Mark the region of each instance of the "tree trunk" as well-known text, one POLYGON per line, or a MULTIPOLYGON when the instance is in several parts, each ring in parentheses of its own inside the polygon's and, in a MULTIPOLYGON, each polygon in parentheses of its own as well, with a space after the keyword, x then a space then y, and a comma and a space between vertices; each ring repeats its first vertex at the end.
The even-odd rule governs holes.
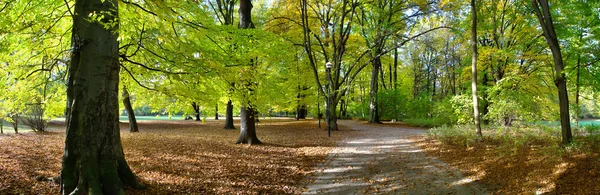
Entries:
MULTIPOLYGON (((337 116, 336 112, 337 104, 338 101, 334 101, 333 99, 335 98, 332 98, 331 107, 331 113, 330 120, 331 130, 339 130, 337 124, 337 116)), ((337 96, 332 96, 335 97, 337 96)))
POLYGON ((192 102, 192 106, 194 110, 195 119, 196 121, 200 121, 201 120, 200 118, 201 116, 200 107, 196 102, 192 102))
MULTIPOLYGON (((251 102, 249 102, 240 108, 240 135, 236 143, 237 144, 242 144, 246 143, 251 145, 256 144, 262 144, 258 139, 256 133, 256 125, 255 127, 256 120, 256 114, 251 102)), ((243 29, 254 28, 251 18, 251 11, 253 7, 251 0, 240 0, 239 9, 238 11, 240 19, 238 26, 238 28, 243 29)), ((245 81, 241 83, 247 82, 247 90, 251 92, 252 95, 252 85, 255 84, 251 81, 245 81)), ((253 67, 255 61, 251 59, 250 63, 253 67)))
POLYGON ((240 110, 240 135, 237 141, 236 140, 236 144, 251 144, 249 145, 258 144, 262 144, 262 142, 257 138, 256 133, 255 120, 255 116, 254 109, 250 107, 241 107, 240 110))
POLYGON ((13 128, 15 132, 15 134, 18 134, 18 128, 19 120, 19 116, 15 114, 16 115, 12 115, 12 117, 13 123, 12 121, 13 128))
POLYGON ((576 104, 575 113, 575 127, 578 128, 579 128, 580 109, 580 86, 581 62, 581 57, 579 53, 577 63, 576 82, 576 93, 575 98, 576 104))
POLYGON ((130 132, 139 132, 139 131, 136 119, 132 105, 130 99, 130 95, 128 92, 126 87, 123 87, 123 94, 122 92, 123 98, 123 104, 126 110, 128 116, 129 124, 129 128, 130 132))
POLYGON ((68 68, 70 82, 67 87, 70 112, 66 120, 66 138, 60 180, 62 194, 124 194, 123 186, 142 187, 126 162, 121 142, 119 126, 118 95, 119 74, 118 43, 118 24, 105 29, 105 23, 118 21, 118 0, 75 0, 72 33, 72 45, 71 64, 68 68), (99 17, 101 21, 95 21, 89 17, 99 17), (100 14, 103 16, 96 16, 90 13, 100 14))
POLYGON ((557 37, 554 27, 551 14, 549 8, 548 0, 532 0, 534 11, 542 28, 546 40, 551 50, 555 67, 555 78, 554 82, 558 89, 559 102, 562 139, 562 144, 565 145, 571 143, 572 139, 572 135, 570 123, 569 107, 566 77, 563 71, 564 67, 560 46, 557 37))
POLYGON ((235 129, 234 125, 233 116, 233 107, 232 102, 230 99, 227 104, 226 111, 226 118, 225 125, 224 129, 235 129))
POLYGON ((373 64, 373 68, 371 76, 370 91, 369 95, 370 95, 369 116, 369 123, 381 123, 379 119, 379 114, 377 97, 378 89, 378 77, 379 70, 381 67, 381 62, 379 57, 376 57, 373 61, 372 66, 373 64))
POLYGON ((481 128, 479 110, 477 92, 477 54, 478 56, 477 47, 477 17, 476 4, 476 0, 471 0, 471 9, 473 18, 472 19, 472 26, 471 30, 472 36, 471 35, 472 41, 471 39, 472 49, 472 95, 473 101, 474 117, 476 129, 476 133, 480 140, 483 138, 481 128))
POLYGON ((216 110, 215 115, 215 120, 219 120, 218 108, 218 104, 219 103, 215 104, 215 112, 216 110))
POLYGON ((394 61, 393 78, 393 89, 397 89, 397 75, 398 59, 398 49, 394 49, 394 61))

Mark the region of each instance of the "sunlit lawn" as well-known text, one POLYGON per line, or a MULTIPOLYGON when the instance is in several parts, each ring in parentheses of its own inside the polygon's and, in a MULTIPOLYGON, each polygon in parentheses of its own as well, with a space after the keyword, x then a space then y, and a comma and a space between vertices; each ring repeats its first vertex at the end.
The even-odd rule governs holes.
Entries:
MULTIPOLYGON (((121 126, 121 134, 127 160, 132 169, 149 188, 143 191, 129 190, 127 194, 278 194, 297 193, 302 191, 302 181, 311 171, 314 164, 322 160, 335 144, 336 140, 346 137, 359 135, 357 131, 343 131, 335 132, 330 139, 326 135, 326 131, 317 128, 316 121, 271 120, 261 119, 257 131, 260 140, 267 144, 260 146, 234 145, 240 130, 222 130, 223 120, 206 122, 177 120, 167 121, 140 121, 140 133, 127 133, 127 123, 121 126)), ((50 126, 56 131, 40 133, 27 133, 16 135, 0 135, 0 190, 0 194, 59 194, 59 185, 46 181, 35 181, 37 176, 50 177, 59 176, 64 139, 64 123, 56 123, 50 126)))

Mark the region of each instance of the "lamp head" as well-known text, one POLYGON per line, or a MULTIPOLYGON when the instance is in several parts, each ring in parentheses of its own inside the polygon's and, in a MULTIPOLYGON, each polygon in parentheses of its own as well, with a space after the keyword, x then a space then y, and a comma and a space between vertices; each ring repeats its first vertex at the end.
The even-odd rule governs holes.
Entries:
POLYGON ((331 69, 333 65, 331 62, 327 62, 325 65, 325 66, 327 69, 331 69))

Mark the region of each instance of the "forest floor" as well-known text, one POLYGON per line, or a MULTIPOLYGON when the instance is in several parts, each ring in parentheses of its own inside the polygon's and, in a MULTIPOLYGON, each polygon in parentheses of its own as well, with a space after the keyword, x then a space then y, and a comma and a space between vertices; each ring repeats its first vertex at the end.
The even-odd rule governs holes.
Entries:
MULTIPOLYGON (((318 128, 315 120, 300 121, 275 119, 262 119, 257 128, 258 137, 266 144, 257 146, 239 145, 234 144, 239 134, 239 124, 236 123, 237 130, 223 130, 224 120, 203 123, 198 121, 139 121, 140 133, 127 133, 128 124, 121 124, 121 136, 128 164, 144 184, 150 188, 143 190, 128 190, 127 194, 301 194, 304 178, 313 171, 313 167, 323 161, 339 140, 349 137, 357 136, 362 132, 347 130, 343 126, 341 132, 334 132, 331 139, 327 137, 327 131, 318 128)), ((8 134, 0 135, 0 194, 59 194, 59 185, 50 181, 37 181, 35 177, 54 177, 59 175, 64 144, 64 123, 53 122, 50 132, 36 133, 8 134)))
POLYGON ((302 194, 487 194, 486 189, 461 174, 460 171, 435 158, 428 155, 425 150, 418 146, 418 142, 423 139, 426 130, 395 124, 370 125, 355 121, 339 121, 340 124, 365 133, 360 137, 347 138, 328 156, 328 160, 319 166, 316 173, 307 177, 306 191, 302 194))
MULTIPOLYGON (((598 194, 600 190, 600 144, 598 139, 579 137, 575 137, 576 144, 561 149, 556 141, 529 142, 523 145, 498 142, 497 140, 484 139, 484 141, 468 146, 445 144, 433 139, 423 139, 415 140, 419 146, 426 149, 429 155, 434 156, 455 167, 459 168, 464 175, 483 184, 494 194, 598 194)), ((488 135, 492 132, 484 132, 484 135, 488 135)))

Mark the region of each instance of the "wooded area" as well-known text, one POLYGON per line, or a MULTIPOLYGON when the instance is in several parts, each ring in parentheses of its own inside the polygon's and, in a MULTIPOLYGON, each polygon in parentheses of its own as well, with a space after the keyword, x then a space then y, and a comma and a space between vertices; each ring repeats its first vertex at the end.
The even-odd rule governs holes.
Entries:
MULTIPOLYGON (((406 0, 194 0, 180 1, 108 0, 0 0, 0 146, 6 153, 0 157, 0 171, 21 174, 8 164, 22 152, 56 155, 62 152, 61 167, 45 166, 44 171, 23 173, 30 177, 56 181, 61 194, 112 194, 139 193, 145 189, 150 193, 301 193, 299 186, 312 167, 322 162, 338 141, 364 135, 353 131, 358 127, 338 125, 339 121, 349 119, 365 121, 373 127, 430 128, 419 142, 430 154, 464 170, 466 165, 449 157, 444 151, 452 151, 465 159, 482 158, 478 170, 485 170, 483 159, 496 155, 483 148, 494 148, 513 160, 518 155, 529 155, 533 159, 544 159, 547 153, 560 154, 548 162, 546 168, 565 163, 577 168, 577 162, 592 162, 600 158, 596 149, 600 146, 600 23, 600 2, 585 0, 566 0, 551 2, 544 0, 406 0), (283 158, 277 165, 297 161, 286 184, 289 188, 276 187, 259 190, 252 188, 234 191, 236 184, 220 190, 166 191, 147 175, 138 177, 147 160, 136 160, 130 169, 129 154, 139 158, 144 156, 126 148, 138 143, 181 141, 176 136, 162 140, 158 137, 172 127, 183 136, 218 136, 215 155, 233 147, 240 153, 265 151, 264 158, 283 158), (179 122, 143 122, 135 117, 162 115, 179 122), (37 140, 48 140, 51 149, 15 146, 37 140), (254 147, 232 146, 227 144, 262 145, 254 147), (319 150, 312 153, 301 148, 319 150), (194 127, 203 130, 190 133, 194 127)), ((17 185, 19 178, 0 182, 0 194, 37 193, 35 189, 17 185)), ((40 192, 57 194, 56 190, 44 185, 40 192)), ((498 184, 508 189, 520 184, 498 184)), ((598 169, 592 164, 577 169, 598 169)), ((530 193, 509 190, 498 193, 530 193)), ((551 188, 559 193, 564 188, 551 188)), ((590 173, 581 177, 595 177, 590 173)), ((245 174, 234 174, 243 179, 245 174)))

